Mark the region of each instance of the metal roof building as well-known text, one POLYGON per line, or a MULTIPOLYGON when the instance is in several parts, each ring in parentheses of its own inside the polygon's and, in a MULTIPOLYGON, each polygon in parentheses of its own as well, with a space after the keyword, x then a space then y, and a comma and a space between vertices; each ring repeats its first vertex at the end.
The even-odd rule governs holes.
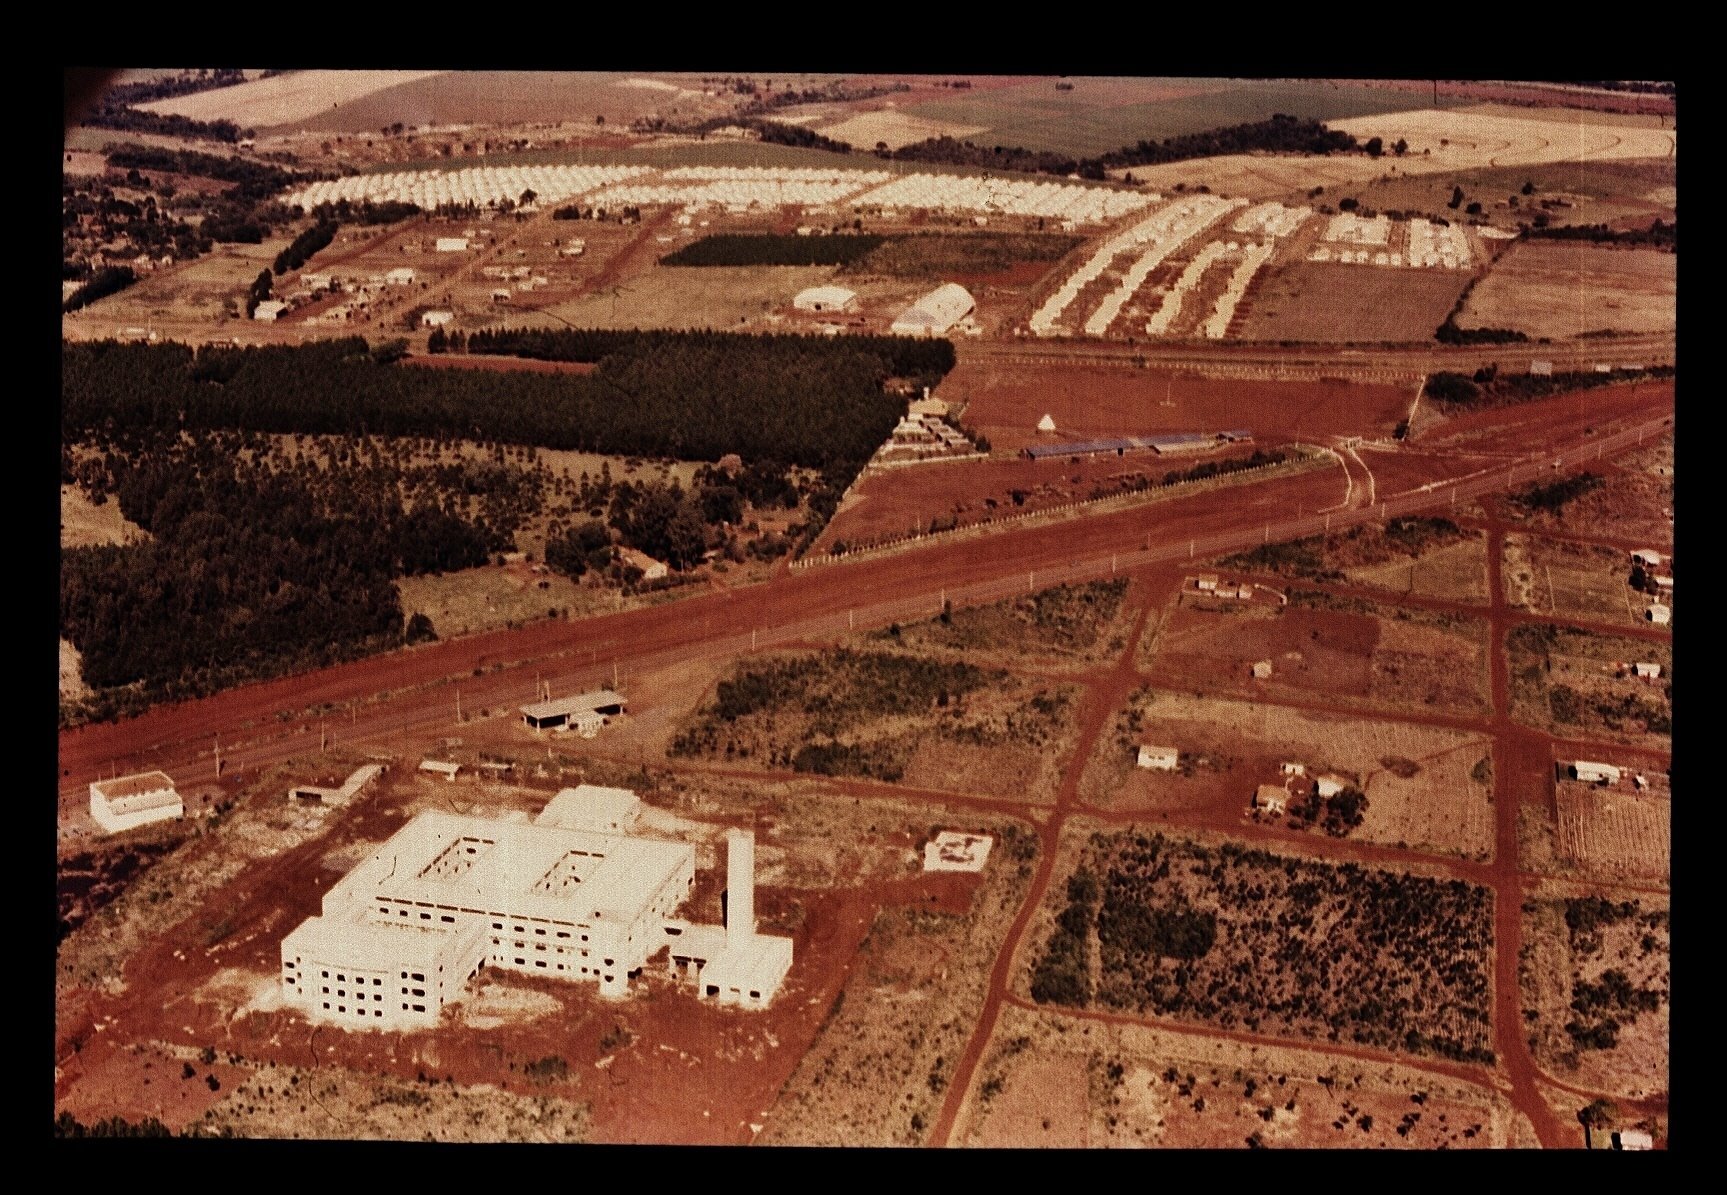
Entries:
POLYGON ((1151 450, 1163 455, 1203 451, 1229 439, 1251 438, 1247 432, 1215 433, 1170 433, 1153 436, 1126 436, 1061 444, 1040 444, 1028 446, 1024 451, 1032 459, 1106 454, 1113 453, 1119 455, 1128 451, 1151 450))
POLYGON ((553 729, 563 726, 578 714, 614 715, 624 712, 627 702, 623 696, 609 689, 602 689, 565 698, 536 703, 520 707, 526 725, 534 729, 553 729))
POLYGON ((105 832, 115 833, 158 821, 179 819, 184 813, 184 806, 172 779, 163 772, 153 771, 91 783, 89 787, 90 815, 105 832))
POLYGON ((936 336, 943 335, 975 308, 975 300, 965 288, 953 283, 947 283, 922 297, 895 320, 889 330, 893 335, 936 336))
POLYGON ((855 292, 843 287, 827 285, 808 288, 795 296, 793 303, 794 309, 819 312, 830 311, 847 311, 855 305, 857 296, 855 292))

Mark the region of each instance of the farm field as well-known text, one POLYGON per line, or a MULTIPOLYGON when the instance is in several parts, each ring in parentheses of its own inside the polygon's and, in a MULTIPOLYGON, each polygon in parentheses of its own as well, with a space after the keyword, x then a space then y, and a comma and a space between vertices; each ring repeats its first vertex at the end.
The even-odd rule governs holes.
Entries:
POLYGON ((1259 442, 1275 444, 1291 438, 1317 439, 1330 435, 1388 434, 1407 411, 1413 390, 1402 386, 1338 381, 1290 382, 1208 378, 1185 372, 1072 364, 996 363, 962 354, 956 368, 944 379, 935 396, 964 406, 963 420, 985 433, 997 449, 1013 450, 1052 439, 1034 429, 1044 414, 1051 414, 1059 437, 1083 438, 1248 428, 1259 442))
POLYGON ((1529 1130, 1502 1096, 1487 1088, 1395 1064, 1368 1064, 1289 1046, 1244 1043, 1117 1020, 1102 1020, 1009 1005, 991 1040, 960 1141, 980 1147, 1311 1148, 1505 1148, 1529 1130))
POLYGON ((1670 1002, 1670 929, 1668 901, 1646 894, 1617 894, 1610 888, 1589 892, 1570 884, 1546 880, 1522 907, 1525 953, 1519 969, 1524 1008, 1536 1015, 1525 1018, 1535 1061, 1562 1082, 1626 1098, 1641 1099, 1667 1091, 1669 1050, 1668 1013, 1670 1002))
POLYGON ((1649 626, 1645 612, 1654 597, 1633 590, 1628 582, 1632 566, 1625 551, 1611 547, 1513 533, 1505 537, 1503 573, 1509 604, 1540 615, 1638 627, 1649 626))
POLYGON ((1013 989, 1037 1002, 1267 1035, 1305 1038, 1468 1061, 1492 1062, 1489 987, 1492 951, 1492 893, 1475 885, 1255 849, 1227 839, 1176 837, 1135 827, 1085 834, 1076 822, 1065 830, 1077 842, 1078 865, 1056 869, 1058 880, 1033 918, 1024 968, 1013 989))
POLYGON ((249 330, 243 307, 248 286, 292 240, 284 233, 256 245, 222 243, 201 258, 144 275, 136 285, 104 298, 63 319, 69 333, 82 327, 89 338, 112 338, 121 326, 151 327, 165 337, 179 337, 197 343, 214 336, 249 330))
MULTIPOLYGON (((1258 785, 1287 783, 1280 766, 1286 761, 1303 764, 1308 777, 1331 774, 1343 777, 1367 795, 1361 823, 1347 832, 1349 838, 1485 861, 1493 850, 1492 748, 1486 735, 1467 731, 1325 713, 1154 689, 1147 685, 1118 712, 1089 757, 1077 793, 1082 804, 1111 813, 1192 813, 1221 826, 1246 824, 1258 785), (1181 765, 1173 773, 1135 767, 1135 754, 1140 743, 1173 747, 1181 753, 1181 765)), ((1267 828, 1292 829, 1289 817, 1260 815, 1267 828)))
POLYGON ((1362 189, 1381 181, 1394 184, 1403 177, 1447 176, 1495 167, 1588 164, 1667 159, 1677 134, 1653 125, 1653 116, 1628 125, 1607 114, 1508 108, 1490 104, 1474 104, 1439 110, 1424 106, 1370 116, 1329 118, 1326 123, 1363 141, 1378 135, 1388 147, 1403 138, 1410 148, 1400 157, 1236 154, 1132 169, 1137 182, 1167 194, 1178 183, 1189 189, 1205 185, 1216 193, 1253 199, 1302 200, 1315 185, 1345 195, 1362 194, 1364 204, 1382 209, 1399 207, 1394 203, 1368 203, 1362 189))
POLYGON ((1094 155, 1145 139, 1156 140, 1270 118, 1275 112, 1329 121, 1345 116, 1389 111, 1421 105, 1421 96, 1384 89, 1345 87, 1324 83, 1206 79, 1146 79, 1076 78, 1070 91, 1058 91, 1052 78, 955 98, 910 105, 901 110, 915 117, 979 126, 985 131, 975 139, 984 142, 1082 156, 1094 155))
POLYGON ((832 648, 818 653, 749 657, 715 688, 715 696, 691 716, 669 750, 674 758, 704 759, 840 776, 860 776, 913 786, 1047 802, 1051 801, 1073 729, 1076 688, 1013 678, 1004 670, 873 646, 866 649, 832 648))
MULTIPOLYGON (((576 327, 762 330, 783 323, 794 296, 803 289, 827 282, 833 276, 833 267, 715 267, 692 269, 655 266, 648 272, 618 282, 616 286, 565 301, 544 304, 542 310, 553 326, 565 321, 576 327)), ((544 320, 520 321, 532 325, 544 320)))
POLYGON ((1246 312, 1237 339, 1260 341, 1284 340, 1327 343, 1427 342, 1448 314, 1470 277, 1465 271, 1433 269, 1403 269, 1299 260, 1266 267, 1244 305, 1246 312))
POLYGON ((294 123, 391 88, 443 75, 444 71, 387 70, 342 70, 295 71, 277 77, 253 79, 236 85, 140 104, 142 110, 165 114, 176 114, 203 121, 227 119, 241 126, 267 127, 294 123))
POLYGON ((1671 827, 1669 792, 1637 793, 1628 781, 1611 789, 1561 779, 1556 785, 1556 854, 1583 875, 1612 880, 1665 883, 1670 879, 1671 827))
POLYGON ((1673 658, 1671 643, 1645 639, 1630 639, 1545 624, 1526 624, 1512 628, 1507 643, 1513 717, 1525 725, 1563 737, 1586 737, 1654 748, 1667 748, 1671 741, 1671 682, 1673 658), (1618 662, 1652 661, 1661 665, 1661 679, 1653 682, 1618 673, 1618 662))
POLYGON ((914 142, 945 136, 962 140, 987 130, 984 126, 959 124, 917 116, 894 108, 853 114, 840 121, 816 126, 821 135, 867 150, 883 145, 892 150, 914 142))
POLYGON ((1480 218, 1499 228, 1514 230, 1533 212, 1544 213, 1553 225, 1608 223, 1631 215, 1675 219, 1675 162, 1670 158, 1644 160, 1594 160, 1483 168, 1443 174, 1410 173, 1404 168, 1390 176, 1367 181, 1348 191, 1362 206, 1379 211, 1406 211, 1443 219, 1455 219, 1459 210, 1449 206, 1456 186, 1464 191, 1460 206, 1479 201, 1484 207, 1480 218), (1521 190, 1527 184, 1534 188, 1528 195, 1521 190))
POLYGON ((1487 603, 1486 537, 1482 532, 1464 529, 1444 518, 1393 519, 1388 524, 1364 524, 1326 535, 1264 546, 1219 559, 1215 567, 1253 573, 1344 583, 1412 595, 1456 601, 1487 603))
POLYGON ((1530 242, 1513 245, 1472 291, 1456 323, 1463 328, 1510 328, 1531 337, 1571 338, 1606 330, 1635 333, 1673 330, 1676 318, 1676 254, 1650 249, 1627 249, 1576 242, 1530 242))

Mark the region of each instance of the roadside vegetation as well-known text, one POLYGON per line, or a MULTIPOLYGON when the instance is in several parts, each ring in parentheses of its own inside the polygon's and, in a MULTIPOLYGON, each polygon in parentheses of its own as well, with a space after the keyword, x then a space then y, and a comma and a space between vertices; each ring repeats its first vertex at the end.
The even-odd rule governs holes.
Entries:
POLYGON ((681 267, 800 266, 833 266, 849 264, 868 254, 886 239, 878 234, 849 234, 787 235, 765 234, 716 234, 705 236, 660 259, 660 265, 681 267))
POLYGON ((1639 380, 1672 378, 1675 371, 1673 366, 1656 366, 1644 369, 1614 369, 1610 371, 1557 371, 1548 375, 1501 373, 1496 365, 1479 368, 1473 375, 1449 371, 1439 371, 1429 376, 1422 395, 1450 411, 1491 409, 1544 398, 1552 395, 1639 380))

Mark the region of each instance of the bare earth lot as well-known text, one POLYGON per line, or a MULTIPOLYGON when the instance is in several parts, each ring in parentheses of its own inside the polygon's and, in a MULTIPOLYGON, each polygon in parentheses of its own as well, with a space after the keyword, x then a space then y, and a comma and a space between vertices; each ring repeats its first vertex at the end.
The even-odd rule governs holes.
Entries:
POLYGON ((1504 576, 1509 603, 1541 615, 1647 628, 1646 610, 1653 598, 1631 589, 1628 582, 1631 566, 1626 552, 1602 545, 1513 534, 1505 536, 1504 576))
POLYGON ((1395 1064, 1367 1064, 1287 1046, 1242 1043, 1114 1020, 1093 1019, 1009 1005, 991 1041, 962 1141, 984 1147, 1304 1148, 1502 1148, 1512 1143, 1516 1113, 1494 1090, 1395 1064))
POLYGON ((1238 339, 1267 341, 1288 340, 1329 343, 1428 342, 1451 309, 1471 275, 1459 270, 1384 268, 1328 262, 1296 261, 1267 270, 1258 280, 1238 339))
POLYGON ((1513 628, 1507 640, 1513 717, 1524 724, 1563 737, 1588 738, 1652 748, 1670 748, 1672 707, 1670 695, 1673 653, 1669 643, 1640 639, 1629 639, 1544 624, 1527 624, 1513 628), (1661 665, 1661 678, 1651 681, 1620 673, 1619 663, 1650 661, 1661 665))
POLYGON ((1509 328, 1536 337, 1568 338, 1603 329, 1624 332, 1666 332, 1675 328, 1677 255, 1652 249, 1629 249, 1591 245, 1585 242, 1530 242, 1513 245, 1471 292, 1457 323, 1463 328, 1509 328))
POLYGON ((1557 818, 1556 835, 1558 854, 1586 874, 1612 879, 1666 882, 1670 876, 1671 835, 1670 795, 1639 794, 1627 786, 1606 788, 1561 780, 1556 790, 1557 818))

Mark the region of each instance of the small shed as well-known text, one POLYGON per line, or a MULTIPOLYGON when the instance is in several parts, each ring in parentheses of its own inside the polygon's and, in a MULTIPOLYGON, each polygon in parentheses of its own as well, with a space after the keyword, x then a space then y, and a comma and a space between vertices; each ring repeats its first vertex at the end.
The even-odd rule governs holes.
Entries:
POLYGON ((1634 675, 1641 678, 1660 678, 1662 671, 1661 664, 1654 662, 1634 662, 1631 667, 1634 675))
POLYGON ((841 286, 825 285, 805 289, 794 296, 793 305, 795 309, 816 312, 850 311, 856 308, 857 296, 855 292, 841 286))
POLYGON ((1219 579, 1218 574, 1201 574, 1196 581, 1197 587, 1200 591, 1209 592, 1214 592, 1218 589, 1219 579))
POLYGON ((1316 793, 1320 798, 1325 799, 1336 795, 1341 792, 1346 785, 1341 778, 1329 775, 1316 778, 1316 793))
POLYGON ((453 313, 448 311, 425 311, 421 317, 421 325, 424 327, 439 328, 447 326, 453 322, 453 313))
POLYGON ((1652 1136, 1648 1133, 1640 1130, 1623 1130, 1610 1135, 1615 1150, 1638 1151, 1652 1150, 1654 1144, 1652 1136))
POLYGON ((1551 376, 1553 372, 1553 363, 1549 360, 1535 360, 1530 363, 1529 374, 1536 376, 1551 376))
POLYGON ((434 247, 436 252, 466 252, 469 247, 469 240, 465 237, 440 237, 436 239, 434 247))
POLYGON ((416 273, 414 269, 406 267, 400 267, 389 270, 385 275, 385 280, 388 285, 397 286, 411 285, 416 280, 416 273))
POLYGON ((1299 762, 1289 762, 1287 761, 1280 764, 1282 773, 1286 776, 1305 776, 1306 772, 1305 765, 1299 762))
POLYGON ((1571 773, 1578 780, 1589 783, 1617 784, 1621 777, 1621 770, 1613 765, 1591 761, 1577 760, 1571 766, 1571 773))
POLYGON ((1171 747, 1139 745, 1137 755, 1137 767, 1144 769, 1171 771, 1177 767, 1179 758, 1178 749, 1171 747))
POLYGON ((623 547, 618 549, 618 559, 623 563, 640 569, 644 580, 657 580, 666 577, 670 571, 666 563, 657 560, 634 548, 623 547))
POLYGON ((1657 625, 1668 625, 1671 620, 1671 609, 1665 605, 1655 604, 1648 607, 1647 614, 1648 620, 1657 625))
POLYGON ((993 836, 943 830, 925 846, 923 870, 927 872, 938 871, 979 872, 983 869, 993 845, 993 836))
POLYGON ((268 322, 274 322, 290 308, 286 302, 279 300, 265 300, 258 303, 254 310, 253 319, 257 321, 268 322))
POLYGON ((1269 678, 1272 674, 1272 665, 1270 660, 1261 660, 1256 662, 1252 666, 1252 674, 1255 679, 1264 679, 1269 678))
POLYGON ((1254 807, 1269 813, 1280 814, 1285 811, 1289 794, 1282 785, 1261 784, 1256 790, 1254 801, 1254 807))
POLYGON ((1631 552, 1631 558, 1634 563, 1653 568, 1661 565, 1664 558, 1660 553, 1650 549, 1643 549, 1631 552))
POLYGON ((443 775, 447 780, 452 782, 456 779, 461 767, 458 763, 428 759, 423 759, 419 765, 419 771, 443 775))
POLYGON ((1051 415, 1046 413, 1037 424, 1037 430, 1044 432, 1052 432, 1056 430, 1056 426, 1051 415))

